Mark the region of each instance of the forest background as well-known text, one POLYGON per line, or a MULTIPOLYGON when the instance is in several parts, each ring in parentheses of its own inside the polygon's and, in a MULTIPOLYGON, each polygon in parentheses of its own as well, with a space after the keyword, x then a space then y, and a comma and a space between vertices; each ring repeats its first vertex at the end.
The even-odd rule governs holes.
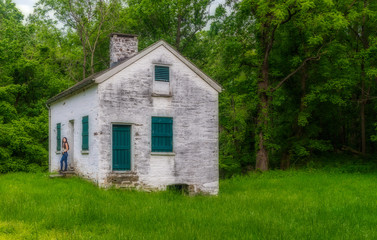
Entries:
POLYGON ((0 0, 0 173, 20 171, 45 171, 48 167, 48 113, 46 100, 92 74, 107 68, 109 64, 109 35, 113 32, 138 34, 140 50, 159 40, 164 39, 205 72, 223 86, 224 90, 220 95, 220 161, 221 177, 227 177, 252 170, 285 169, 315 164, 321 156, 354 156, 367 162, 375 162, 377 131, 377 3, 373 0, 230 0, 217 6, 212 15, 208 12, 213 0, 43 0, 37 2, 31 15, 25 17, 11 0, 0 0))

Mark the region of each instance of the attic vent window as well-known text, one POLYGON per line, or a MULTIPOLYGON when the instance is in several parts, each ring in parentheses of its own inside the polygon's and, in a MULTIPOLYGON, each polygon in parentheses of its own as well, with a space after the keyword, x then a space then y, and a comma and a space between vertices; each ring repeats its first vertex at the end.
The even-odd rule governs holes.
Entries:
POLYGON ((157 66, 156 64, 155 69, 155 81, 159 81, 168 82, 170 81, 170 74, 169 67, 165 66, 157 66))

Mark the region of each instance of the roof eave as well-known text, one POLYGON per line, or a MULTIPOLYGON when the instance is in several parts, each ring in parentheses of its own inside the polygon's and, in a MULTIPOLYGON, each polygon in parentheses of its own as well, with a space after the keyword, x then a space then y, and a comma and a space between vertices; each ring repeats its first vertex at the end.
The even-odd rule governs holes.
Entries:
POLYGON ((95 84, 95 82, 94 78, 84 81, 80 82, 78 82, 80 83, 73 86, 74 87, 69 88, 62 92, 47 100, 46 103, 47 105, 51 105, 53 103, 78 91, 84 88, 86 88, 94 84, 95 84))
POLYGON ((168 43, 163 40, 160 40, 164 43, 163 45, 174 55, 183 62, 192 70, 197 74, 213 88, 220 93, 223 89, 221 85, 210 77, 199 68, 196 65, 186 58, 176 50, 168 43))
POLYGON ((115 66, 108 71, 102 74, 95 77, 94 79, 96 83, 101 83, 118 73, 130 65, 143 57, 149 53, 156 48, 162 45, 164 43, 160 40, 139 52, 137 54, 115 66))

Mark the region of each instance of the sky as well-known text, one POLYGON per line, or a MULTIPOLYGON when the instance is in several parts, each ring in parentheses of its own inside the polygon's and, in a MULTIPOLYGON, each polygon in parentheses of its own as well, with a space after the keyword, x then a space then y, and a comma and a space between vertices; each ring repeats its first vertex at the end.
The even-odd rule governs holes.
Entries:
POLYGON ((25 18, 30 14, 33 12, 33 7, 37 0, 13 0, 15 3, 18 9, 24 14, 25 18))
MULTIPOLYGON (((26 17, 33 12, 33 7, 37 1, 38 0, 13 0, 16 4, 16 5, 24 15, 26 19, 26 17)), ((215 0, 212 4, 211 8, 210 9, 211 14, 214 12, 218 4, 226 2, 224 1, 226 0, 215 0)))

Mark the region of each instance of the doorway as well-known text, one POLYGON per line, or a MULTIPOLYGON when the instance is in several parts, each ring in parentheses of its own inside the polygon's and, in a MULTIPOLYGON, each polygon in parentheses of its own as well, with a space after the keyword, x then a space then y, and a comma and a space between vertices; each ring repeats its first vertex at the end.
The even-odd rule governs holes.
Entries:
POLYGON ((113 125, 112 130, 112 150, 113 170, 116 171, 124 171, 131 170, 131 139, 130 137, 131 129, 130 125, 113 125))
POLYGON ((75 170, 74 149, 75 144, 74 133, 74 120, 70 120, 69 123, 68 128, 69 126, 68 138, 69 146, 70 150, 69 148, 68 162, 68 166, 69 170, 75 170))

